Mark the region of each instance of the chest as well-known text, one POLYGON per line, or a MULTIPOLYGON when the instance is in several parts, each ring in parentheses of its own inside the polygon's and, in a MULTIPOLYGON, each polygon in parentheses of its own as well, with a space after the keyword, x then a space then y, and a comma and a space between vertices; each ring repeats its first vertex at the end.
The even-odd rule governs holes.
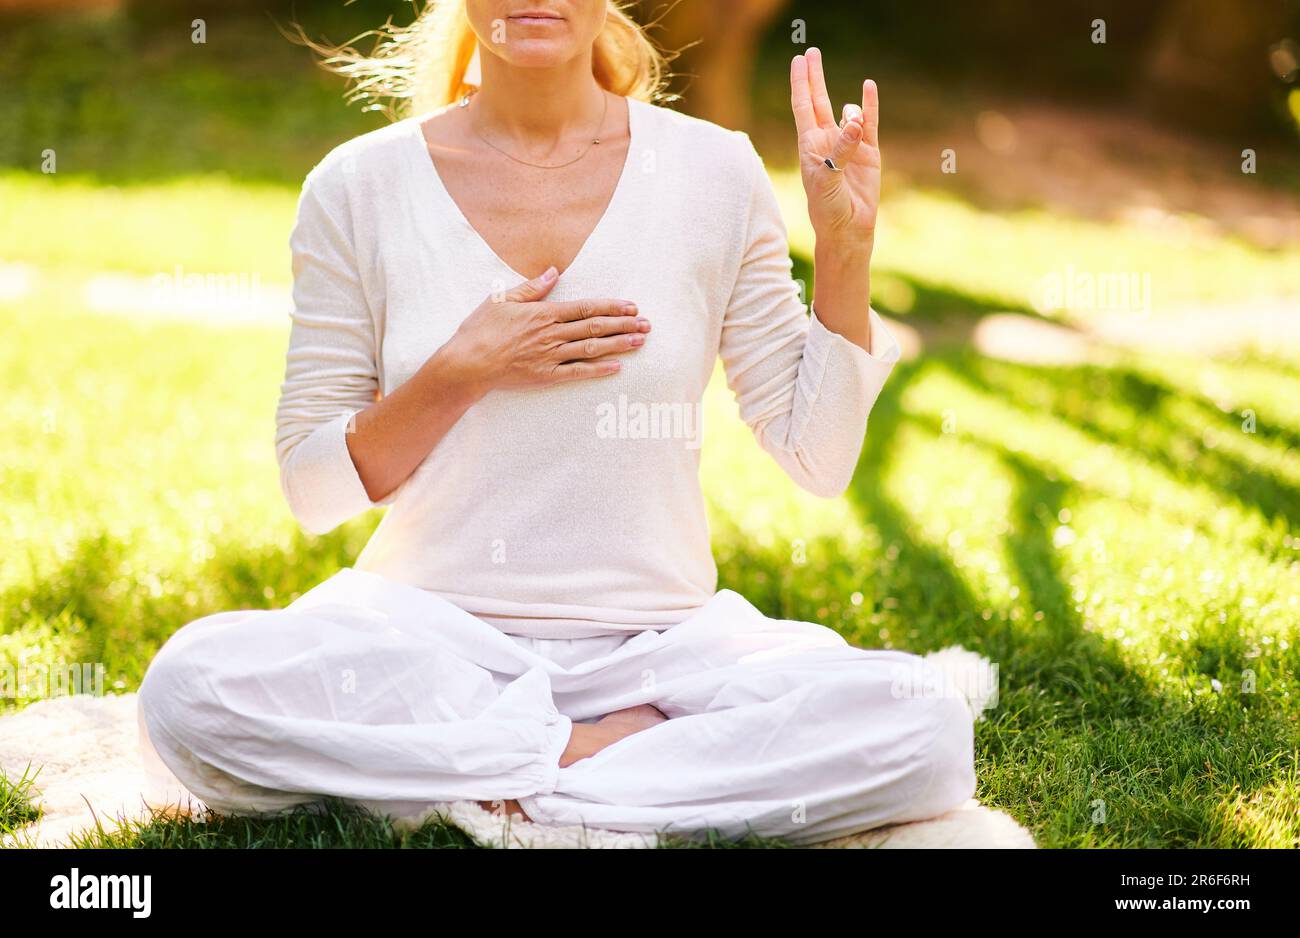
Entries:
POLYGON ((554 265, 562 272, 548 299, 557 301, 609 298, 632 300, 653 325, 647 345, 626 359, 623 372, 605 381, 545 389, 553 401, 586 393, 627 393, 631 399, 691 401, 704 390, 716 359, 721 323, 735 278, 726 252, 720 249, 728 234, 706 192, 684 186, 655 159, 657 148, 645 143, 610 144, 599 158, 551 171, 493 164, 492 173, 460 163, 455 155, 430 163, 422 138, 410 173, 402 178, 401 210, 384 214, 363 240, 369 251, 362 265, 366 289, 378 312, 379 370, 383 394, 401 385, 453 334, 464 318, 492 295, 554 265))
POLYGON ((475 232, 507 266, 526 277, 535 277, 552 265, 562 273, 572 264, 601 222, 619 184, 628 150, 626 140, 594 145, 572 165, 555 168, 532 167, 493 153, 486 169, 479 154, 441 152, 438 156, 438 171, 445 188, 475 232))

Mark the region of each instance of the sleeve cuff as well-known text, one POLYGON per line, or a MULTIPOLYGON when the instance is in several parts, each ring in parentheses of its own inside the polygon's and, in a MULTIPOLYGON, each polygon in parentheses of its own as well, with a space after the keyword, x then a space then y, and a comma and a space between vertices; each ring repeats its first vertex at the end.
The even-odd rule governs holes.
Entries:
POLYGON ((560 769, 559 762, 568 746, 572 733, 573 722, 571 718, 557 712, 552 716, 547 718, 544 728, 548 738, 542 757, 542 776, 535 795, 546 795, 554 792, 558 783, 560 769))
POLYGON ((299 504, 297 512, 301 518, 314 520, 307 527, 326 530, 346 519, 373 507, 390 504, 396 494, 396 490, 382 500, 371 501, 359 476, 346 443, 348 428, 356 412, 347 412, 320 426, 300 444, 294 454, 289 488, 294 491, 310 493, 311 504, 299 504), (333 524, 327 524, 327 519, 341 519, 333 524))
POLYGON ((808 342, 813 348, 814 358, 823 361, 831 349, 837 345, 864 364, 875 364, 891 366, 899 360, 902 348, 874 309, 869 309, 870 341, 872 352, 868 352, 839 334, 831 331, 819 320, 813 303, 810 307, 810 328, 808 342))

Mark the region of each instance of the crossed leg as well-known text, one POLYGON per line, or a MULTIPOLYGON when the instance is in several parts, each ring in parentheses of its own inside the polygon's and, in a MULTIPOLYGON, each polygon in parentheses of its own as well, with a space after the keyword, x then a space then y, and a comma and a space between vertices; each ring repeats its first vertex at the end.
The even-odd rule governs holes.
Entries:
POLYGON ((421 591, 387 585, 366 596, 354 580, 347 585, 354 607, 319 601, 276 611, 228 612, 200 619, 180 630, 151 664, 140 693, 142 725, 164 763, 192 793, 221 813, 260 815, 331 795, 396 815, 415 805, 461 800, 510 802, 534 821, 636 831, 752 833, 809 841, 938 814, 969 798, 974 788, 971 716, 964 701, 913 655, 853 648, 829 628, 766 618, 737 595, 723 593, 690 620, 663 633, 643 632, 602 656, 564 666, 527 651, 485 623, 421 591))

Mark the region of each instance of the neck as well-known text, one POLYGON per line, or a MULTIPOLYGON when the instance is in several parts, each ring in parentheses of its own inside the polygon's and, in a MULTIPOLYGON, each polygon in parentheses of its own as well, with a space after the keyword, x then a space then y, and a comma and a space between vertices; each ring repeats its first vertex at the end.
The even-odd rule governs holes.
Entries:
POLYGON ((501 134, 523 141, 556 142, 575 135, 591 135, 605 107, 603 91, 593 76, 591 51, 558 66, 543 68, 522 68, 511 65, 493 54, 480 50, 482 82, 475 98, 479 121, 501 134))

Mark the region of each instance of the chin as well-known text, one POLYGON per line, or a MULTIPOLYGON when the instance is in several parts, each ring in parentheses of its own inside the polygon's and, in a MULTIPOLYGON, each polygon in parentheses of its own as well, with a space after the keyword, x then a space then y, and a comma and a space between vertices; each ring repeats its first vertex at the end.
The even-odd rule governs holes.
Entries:
POLYGON ((500 58, 513 66, 527 68, 545 68, 557 66, 574 58, 578 54, 575 45, 566 41, 543 39, 516 39, 495 50, 500 58))
POLYGON ((507 25, 507 41, 496 49, 498 55, 510 64, 521 67, 547 67, 559 65, 578 54, 578 44, 568 21, 561 19, 546 20, 511 22, 507 25))

